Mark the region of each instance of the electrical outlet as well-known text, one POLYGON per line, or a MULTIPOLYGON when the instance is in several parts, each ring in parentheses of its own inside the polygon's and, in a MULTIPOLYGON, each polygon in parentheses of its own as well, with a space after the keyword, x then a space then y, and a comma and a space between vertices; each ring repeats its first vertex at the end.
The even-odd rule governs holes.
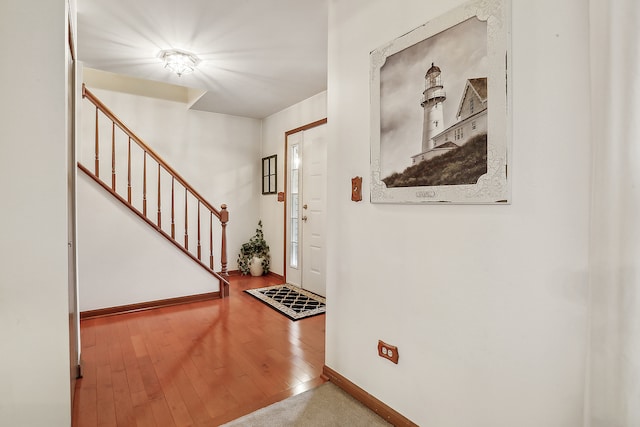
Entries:
POLYGON ((399 359, 398 349, 396 346, 390 345, 380 340, 378 342, 378 352, 379 356, 387 359, 396 364, 398 364, 398 357, 399 359))

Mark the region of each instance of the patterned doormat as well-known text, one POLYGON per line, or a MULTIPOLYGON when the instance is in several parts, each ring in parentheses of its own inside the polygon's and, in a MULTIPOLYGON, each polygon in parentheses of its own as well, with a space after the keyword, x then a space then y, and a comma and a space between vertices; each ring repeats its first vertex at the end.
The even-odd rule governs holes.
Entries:
POLYGON ((297 320, 325 313, 326 307, 326 299, 318 295, 293 285, 287 284, 282 284, 268 287, 244 290, 248 293, 274 309, 280 312, 293 320, 297 320))

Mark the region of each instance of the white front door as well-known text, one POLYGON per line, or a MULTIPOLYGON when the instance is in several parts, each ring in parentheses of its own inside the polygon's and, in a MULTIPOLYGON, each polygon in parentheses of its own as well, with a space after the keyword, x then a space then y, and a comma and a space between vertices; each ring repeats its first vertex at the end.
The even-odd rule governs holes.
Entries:
POLYGON ((326 200, 326 141, 325 137, 326 125, 304 131, 303 145, 302 194, 302 270, 302 280, 303 288, 322 296, 326 296, 325 275, 325 222, 326 212, 325 208, 326 200))
POLYGON ((287 179, 288 183, 287 200, 287 247, 286 254, 287 266, 286 273, 288 282, 320 295, 326 296, 325 270, 326 176, 326 124, 322 124, 288 135, 287 139, 288 161, 287 179))

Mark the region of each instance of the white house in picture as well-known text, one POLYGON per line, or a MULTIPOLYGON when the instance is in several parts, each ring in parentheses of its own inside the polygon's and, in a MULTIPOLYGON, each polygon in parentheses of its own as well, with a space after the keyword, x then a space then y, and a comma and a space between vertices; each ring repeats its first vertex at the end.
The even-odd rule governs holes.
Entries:
POLYGON ((422 152, 412 156, 412 164, 417 164, 423 161, 431 159, 463 145, 473 136, 487 132, 487 77, 468 79, 464 88, 456 116, 458 121, 442 131, 443 104, 446 99, 440 79, 440 68, 432 64, 425 77, 426 81, 423 101, 421 105, 424 109, 422 152))

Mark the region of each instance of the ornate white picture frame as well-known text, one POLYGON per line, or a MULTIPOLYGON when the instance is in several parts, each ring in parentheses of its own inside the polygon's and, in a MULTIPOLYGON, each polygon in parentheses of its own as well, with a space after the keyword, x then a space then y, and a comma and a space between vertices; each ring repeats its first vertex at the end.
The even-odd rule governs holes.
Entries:
POLYGON ((511 138, 510 65, 510 0, 476 0, 463 5, 386 44, 370 53, 371 113, 371 203, 474 203, 478 204, 511 203, 508 169, 511 138))

